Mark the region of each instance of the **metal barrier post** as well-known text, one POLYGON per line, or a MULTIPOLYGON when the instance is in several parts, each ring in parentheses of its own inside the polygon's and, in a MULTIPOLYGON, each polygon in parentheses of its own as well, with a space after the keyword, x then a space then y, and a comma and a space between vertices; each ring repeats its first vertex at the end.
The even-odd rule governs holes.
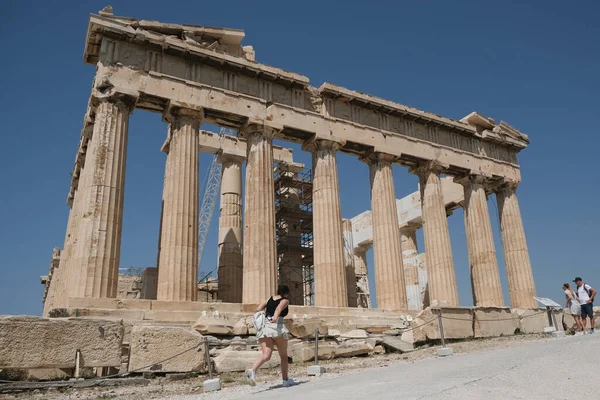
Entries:
POLYGON ((318 364, 318 342, 319 330, 317 327, 315 330, 315 350, 314 365, 317 366, 318 364))
POLYGON ((212 366, 210 358, 210 354, 209 343, 208 338, 204 337, 203 339, 204 349, 204 355, 207 368, 209 376, 209 379, 203 382, 204 391, 207 392, 213 391, 217 391, 221 389, 221 382, 219 377, 213 379, 212 366))
POLYGON ((450 347, 446 347, 445 337, 443 325, 442 310, 440 307, 438 310, 438 319, 441 341, 442 346, 437 352, 437 356, 439 357, 443 357, 448 356, 453 354, 453 349, 450 347))
POLYGON ((318 347, 319 335, 319 331, 318 326, 315 330, 315 348, 314 365, 308 367, 307 370, 307 374, 310 376, 320 375, 324 373, 325 373, 325 368, 318 365, 318 347))

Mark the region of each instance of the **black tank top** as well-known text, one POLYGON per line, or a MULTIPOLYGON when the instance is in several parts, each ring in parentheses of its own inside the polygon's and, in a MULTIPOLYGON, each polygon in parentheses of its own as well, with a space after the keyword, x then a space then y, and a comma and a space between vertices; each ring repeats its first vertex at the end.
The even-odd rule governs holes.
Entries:
MULTIPOLYGON (((273 317, 277 308, 282 300, 283 300, 283 298, 277 299, 279 300, 274 300, 272 296, 268 301, 266 307, 266 316, 269 317, 273 317)), ((282 318, 288 315, 288 308, 287 305, 282 311, 280 314, 281 319, 282 318)))

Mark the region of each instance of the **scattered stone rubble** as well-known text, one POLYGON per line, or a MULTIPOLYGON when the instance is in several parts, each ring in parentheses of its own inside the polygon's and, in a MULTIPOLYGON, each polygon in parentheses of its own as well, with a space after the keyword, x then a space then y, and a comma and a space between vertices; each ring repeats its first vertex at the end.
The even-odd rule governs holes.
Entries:
MULTIPOLYGON (((204 346, 208 345, 210 361, 216 373, 244 371, 259 355, 260 347, 249 314, 204 311, 194 324, 159 321, 131 321, 81 318, 0 317, 0 368, 3 379, 32 380, 65 379, 74 376, 76 351, 80 351, 82 377, 100 376, 115 372, 163 374, 186 373, 206 373, 207 369, 204 346)), ((422 345, 439 342, 440 334, 436 311, 429 308, 412 317, 408 315, 391 319, 393 323, 367 326, 359 320, 326 317, 292 315, 284 321, 290 333, 289 356, 294 364, 314 361, 314 330, 319 329, 319 359, 324 360, 369 356, 386 353, 407 353, 422 345)), ((548 316, 544 310, 493 308, 442 308, 445 338, 449 340, 463 340, 522 334, 543 333, 548 324, 548 316)), ((559 329, 573 330, 574 324, 573 318, 556 310, 554 317, 559 329)), ((279 357, 275 352, 264 368, 274 368, 280 365, 279 357)), ((600 327, 600 308, 596 308, 596 325, 600 327)))

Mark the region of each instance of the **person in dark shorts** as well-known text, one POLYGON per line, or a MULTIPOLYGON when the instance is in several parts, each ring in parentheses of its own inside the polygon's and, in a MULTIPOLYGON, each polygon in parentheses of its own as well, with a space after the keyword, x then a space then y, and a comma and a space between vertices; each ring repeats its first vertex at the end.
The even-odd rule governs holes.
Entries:
POLYGON ((594 299, 597 292, 589 285, 583 282, 582 277, 576 277, 574 281, 577 286, 577 293, 579 302, 581 306, 581 315, 583 327, 584 331, 585 331, 587 324, 587 319, 589 316, 590 322, 590 328, 589 333, 594 333, 594 328, 595 320, 594 322, 593 303, 594 299))

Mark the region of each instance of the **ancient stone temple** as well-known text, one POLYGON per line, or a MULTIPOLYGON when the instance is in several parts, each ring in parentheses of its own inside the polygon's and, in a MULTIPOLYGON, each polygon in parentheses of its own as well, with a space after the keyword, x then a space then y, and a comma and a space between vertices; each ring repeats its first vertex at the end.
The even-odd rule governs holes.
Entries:
POLYGON ((303 150, 312 153, 312 208, 314 305, 322 307, 368 307, 373 296, 379 308, 394 310, 423 307, 418 268, 419 250, 425 253, 428 301, 431 305, 455 307, 459 304, 447 215, 454 208, 463 207, 475 306, 505 306, 487 200, 494 193, 497 197, 511 304, 515 308, 535 308, 535 288, 517 193, 521 177, 517 154, 529 144, 528 137, 513 127, 474 112, 458 121, 327 83, 315 88, 305 76, 258 62, 253 47, 241 45, 245 33, 240 30, 139 20, 114 15, 110 7, 90 16, 83 59, 96 70, 74 166, 67 202, 70 208, 64 247, 56 253, 46 285, 45 313, 57 308, 72 308, 84 299, 116 299, 117 293, 129 127, 130 113, 140 110, 162 114, 165 125, 165 142, 161 150, 166 153, 162 210, 157 253, 156 300, 181 304, 198 301, 198 240, 199 152, 217 153, 223 168, 219 231, 219 299, 228 303, 255 304, 267 298, 277 288, 281 258, 277 248, 274 161, 293 162, 291 151, 273 145, 274 138, 302 144, 303 150), (342 222, 343 199, 339 193, 337 153, 353 154, 370 172, 370 182, 364 182, 364 190, 371 190, 370 243, 360 243, 355 222, 342 222), (393 181, 393 166, 404 166, 419 177, 420 185, 410 208, 397 204, 393 181), (221 140, 215 134, 201 130, 203 122, 235 129, 239 135, 221 140), (369 295, 365 251, 373 246, 375 292, 369 295), (459 200, 451 200, 446 195, 449 183, 459 188, 459 200), (417 245, 415 231, 422 227, 425 243, 417 245), (418 218, 402 216, 408 209, 418 213, 418 218))

